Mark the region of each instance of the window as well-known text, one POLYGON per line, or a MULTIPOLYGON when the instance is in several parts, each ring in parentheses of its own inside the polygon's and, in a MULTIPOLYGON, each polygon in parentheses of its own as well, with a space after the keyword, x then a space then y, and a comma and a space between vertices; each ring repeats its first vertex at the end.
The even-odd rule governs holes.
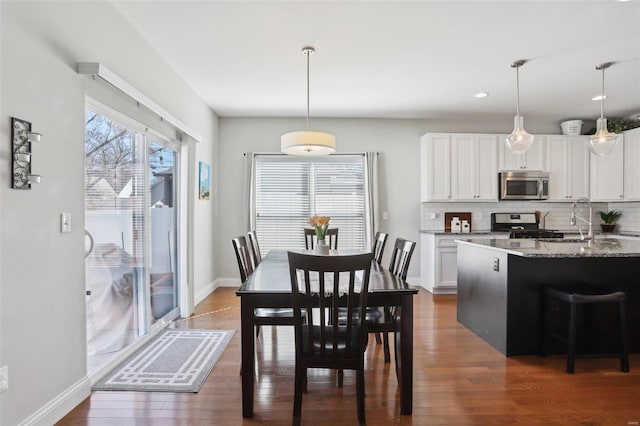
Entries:
POLYGON ((255 226, 261 249, 266 252, 272 249, 304 249, 303 227, 307 226, 309 218, 315 214, 331 216, 330 228, 339 228, 339 248, 364 250, 365 244, 364 169, 364 155, 335 155, 311 159, 276 155, 255 155, 255 226))

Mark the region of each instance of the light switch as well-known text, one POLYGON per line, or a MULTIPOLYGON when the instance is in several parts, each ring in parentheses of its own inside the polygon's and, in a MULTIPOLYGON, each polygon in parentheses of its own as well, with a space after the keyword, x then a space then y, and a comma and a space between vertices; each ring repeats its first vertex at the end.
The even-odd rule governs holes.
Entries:
POLYGON ((4 391, 8 390, 9 385, 8 380, 8 366, 6 365, 0 368, 0 392, 4 392, 4 391))
POLYGON ((382 213, 382 219, 384 220, 388 220, 388 212, 384 211, 382 213))
POLYGON ((70 233, 71 231, 71 215, 70 213, 66 213, 62 212, 60 216, 60 232, 63 233, 70 233))

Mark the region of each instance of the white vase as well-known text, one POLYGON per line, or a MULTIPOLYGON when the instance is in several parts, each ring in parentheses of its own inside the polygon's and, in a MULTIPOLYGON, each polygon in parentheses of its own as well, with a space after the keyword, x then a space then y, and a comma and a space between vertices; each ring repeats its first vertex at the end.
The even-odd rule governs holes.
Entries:
POLYGON ((328 255, 330 250, 329 246, 327 245, 325 240, 324 239, 322 240, 318 240, 315 249, 316 254, 328 255))

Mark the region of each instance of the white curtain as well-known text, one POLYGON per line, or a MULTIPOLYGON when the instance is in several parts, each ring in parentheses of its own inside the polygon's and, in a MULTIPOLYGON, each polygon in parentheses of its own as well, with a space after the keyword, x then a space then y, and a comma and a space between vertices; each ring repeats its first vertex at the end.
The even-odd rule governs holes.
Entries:
POLYGON ((256 226, 255 219, 255 154, 251 153, 245 153, 244 172, 244 191, 243 195, 244 209, 245 226, 244 233, 255 229, 256 226))
POLYGON ((365 229, 366 247, 371 247, 375 234, 379 229, 379 194, 378 171, 378 157, 379 153, 375 152, 365 152, 365 159, 364 179, 365 183, 365 229))

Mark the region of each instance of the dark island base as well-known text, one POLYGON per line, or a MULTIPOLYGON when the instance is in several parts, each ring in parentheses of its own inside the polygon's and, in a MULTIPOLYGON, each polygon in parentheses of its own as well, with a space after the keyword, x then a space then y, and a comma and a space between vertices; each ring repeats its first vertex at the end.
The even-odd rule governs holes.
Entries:
MULTIPOLYGON (((618 257, 541 258, 510 255, 505 252, 460 244, 458 248, 458 279, 457 320, 507 356, 540 354, 540 339, 542 324, 543 287, 547 285, 559 285, 579 282, 592 284, 625 291, 627 296, 626 310, 627 332, 630 352, 640 352, 640 259, 635 257, 618 257), (494 259, 498 259, 498 272, 493 269, 494 259)), ((603 304, 592 307, 591 318, 583 312, 579 314, 578 330, 584 331, 588 322, 594 325, 590 341, 584 333, 578 335, 578 352, 617 352, 618 323, 614 304, 603 304), (608 334, 613 340, 606 338, 608 334)), ((558 301, 550 301, 547 313, 552 329, 566 336, 568 324, 568 305, 558 301)), ((550 340, 549 353, 564 353, 566 349, 561 342, 550 340)))

